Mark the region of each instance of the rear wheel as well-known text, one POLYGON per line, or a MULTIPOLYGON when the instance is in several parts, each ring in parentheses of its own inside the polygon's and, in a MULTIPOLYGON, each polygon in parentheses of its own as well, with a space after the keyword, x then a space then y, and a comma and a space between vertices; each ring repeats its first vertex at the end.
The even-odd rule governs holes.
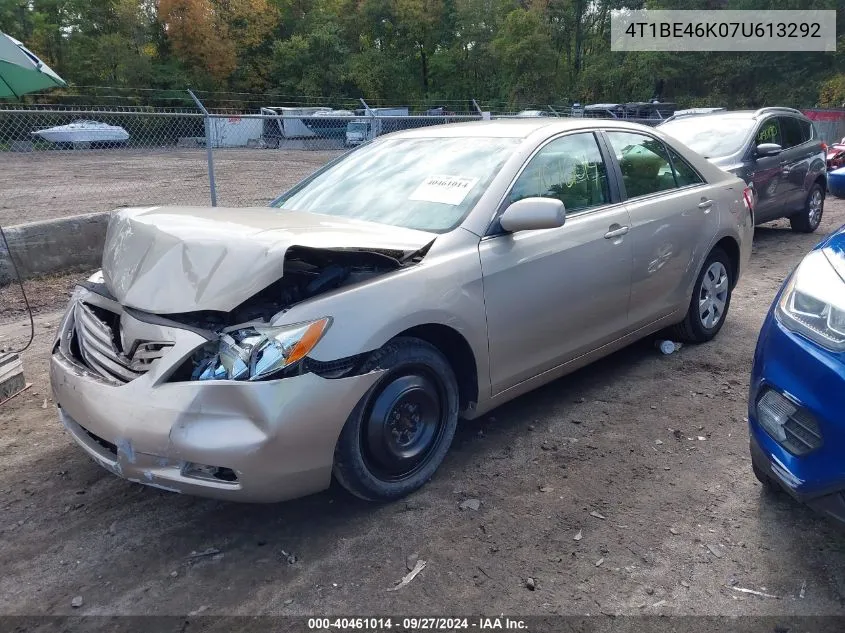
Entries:
POLYGON ((352 494, 369 501, 392 501, 415 491, 431 478, 442 462, 454 437, 458 417, 459 395, 454 372, 445 357, 431 344, 416 338, 396 338, 373 354, 366 362, 361 371, 383 370, 384 374, 355 407, 343 428, 335 450, 334 476, 352 494))
POLYGON ((687 314, 684 321, 670 329, 670 335, 682 341, 694 343, 700 343, 708 341, 715 337, 723 325, 729 309, 733 285, 731 261, 723 249, 716 247, 709 254, 696 281, 687 314))
POLYGON ((796 232, 809 233, 816 231, 820 224, 823 215, 824 197, 824 191, 820 185, 817 183, 811 187, 806 200, 804 210, 797 214, 790 217, 790 223, 792 230, 796 232))

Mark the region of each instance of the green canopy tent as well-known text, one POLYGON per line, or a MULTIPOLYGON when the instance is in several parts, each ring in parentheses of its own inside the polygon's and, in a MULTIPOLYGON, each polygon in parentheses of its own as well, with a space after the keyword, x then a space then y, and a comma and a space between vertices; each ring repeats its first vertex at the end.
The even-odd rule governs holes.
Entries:
POLYGON ((66 86, 66 82, 62 79, 19 41, 4 33, 0 32, 0 98, 12 97, 17 98, 24 94, 50 88, 66 86))

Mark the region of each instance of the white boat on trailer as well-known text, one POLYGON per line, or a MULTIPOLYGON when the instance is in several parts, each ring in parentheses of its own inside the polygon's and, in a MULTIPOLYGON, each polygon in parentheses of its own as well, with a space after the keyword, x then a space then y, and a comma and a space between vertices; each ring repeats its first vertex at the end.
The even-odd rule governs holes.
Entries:
POLYGON ((75 147, 89 147, 93 145, 122 144, 126 142, 131 135, 122 127, 90 120, 79 120, 68 124, 33 131, 32 135, 54 144, 65 145, 71 145, 75 147))

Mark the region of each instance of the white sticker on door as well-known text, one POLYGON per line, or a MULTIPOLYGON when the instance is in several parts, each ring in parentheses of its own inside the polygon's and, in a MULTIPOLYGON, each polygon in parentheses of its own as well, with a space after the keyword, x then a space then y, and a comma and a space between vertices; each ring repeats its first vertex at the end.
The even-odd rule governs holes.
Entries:
POLYGON ((409 200, 441 203, 455 206, 461 204, 478 181, 478 178, 471 178, 447 175, 431 175, 410 195, 409 200))

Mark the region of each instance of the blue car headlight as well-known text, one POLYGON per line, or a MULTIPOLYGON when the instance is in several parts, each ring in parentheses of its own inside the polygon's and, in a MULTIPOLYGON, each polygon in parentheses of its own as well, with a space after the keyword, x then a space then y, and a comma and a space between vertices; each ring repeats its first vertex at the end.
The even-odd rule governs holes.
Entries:
POLYGON ((324 335, 331 323, 331 318, 326 317, 310 322, 276 327, 272 326, 256 325, 222 333, 216 341, 208 344, 202 353, 202 359, 196 363, 191 378, 193 380, 243 380, 252 381, 270 378, 304 359, 324 335))
POLYGON ((786 286, 776 309, 776 317, 787 329, 802 335, 824 348, 834 352, 845 352, 845 281, 838 275, 823 249, 809 253, 797 268, 786 286))

